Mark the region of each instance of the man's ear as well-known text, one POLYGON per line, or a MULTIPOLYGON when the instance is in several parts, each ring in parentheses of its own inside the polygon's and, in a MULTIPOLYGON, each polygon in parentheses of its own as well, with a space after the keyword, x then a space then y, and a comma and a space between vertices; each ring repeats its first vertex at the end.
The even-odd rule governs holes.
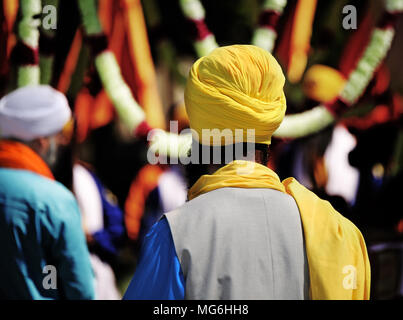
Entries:
POLYGON ((48 138, 40 137, 42 138, 38 138, 32 141, 31 144, 32 149, 40 155, 43 155, 47 153, 50 147, 50 142, 49 138, 48 138))

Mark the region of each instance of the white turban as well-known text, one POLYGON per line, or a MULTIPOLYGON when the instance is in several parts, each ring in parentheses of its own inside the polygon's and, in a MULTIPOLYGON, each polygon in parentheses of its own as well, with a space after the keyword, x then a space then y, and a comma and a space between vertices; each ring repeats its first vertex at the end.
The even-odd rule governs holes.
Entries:
POLYGON ((0 134, 1 138, 12 138, 24 141, 31 141, 37 138, 51 136, 60 132, 69 121, 72 115, 66 97, 61 93, 49 86, 29 86, 17 90, 7 95, 0 100, 0 134))

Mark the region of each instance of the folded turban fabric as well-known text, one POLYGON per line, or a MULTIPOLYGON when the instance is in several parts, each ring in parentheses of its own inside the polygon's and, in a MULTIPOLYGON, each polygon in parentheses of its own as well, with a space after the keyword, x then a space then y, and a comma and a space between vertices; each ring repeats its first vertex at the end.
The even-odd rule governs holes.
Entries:
POLYGON ((345 77, 338 71, 330 67, 323 65, 314 65, 307 71, 304 77, 303 84, 303 90, 307 97, 321 103, 325 103, 330 102, 335 99, 339 95, 346 83, 345 77))
POLYGON ((234 45, 230 46, 217 48, 208 55, 198 60, 191 69, 185 92, 185 103, 190 122, 191 129, 193 129, 193 138, 201 144, 218 146, 241 142, 261 143, 269 145, 273 134, 281 124, 286 112, 286 100, 283 89, 285 82, 285 78, 280 66, 274 57, 267 51, 253 45, 234 45), (218 129, 217 133, 202 135, 204 129, 209 130, 218 129), (248 136, 247 129, 255 129, 255 136, 248 136), (236 129, 243 129, 243 134, 237 134, 236 129))
POLYGON ((40 137, 47 137, 59 133, 69 121, 72 115, 67 99, 63 94, 48 86, 28 86, 17 90, 7 95, 0 100, 0 138, 12 138, 28 142, 40 137))

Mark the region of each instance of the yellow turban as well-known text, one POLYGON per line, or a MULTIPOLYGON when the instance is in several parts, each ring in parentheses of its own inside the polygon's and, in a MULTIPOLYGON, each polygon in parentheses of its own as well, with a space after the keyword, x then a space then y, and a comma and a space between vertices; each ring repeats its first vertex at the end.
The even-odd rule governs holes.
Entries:
POLYGON ((252 142, 270 145, 272 135, 280 125, 285 115, 286 109, 286 100, 283 89, 285 82, 285 78, 280 66, 274 57, 267 51, 255 46, 247 45, 234 45, 215 49, 211 54, 198 60, 191 69, 185 92, 185 103, 190 122, 190 126, 197 135, 193 137, 201 143, 207 145, 223 145, 241 142, 252 142), (217 129, 228 134, 215 139, 207 135, 202 135, 202 129, 212 130, 217 129), (256 134, 253 138, 247 135, 247 129, 254 129, 256 134), (243 135, 237 134, 236 129, 243 129, 243 135), (229 141, 226 137, 231 136, 229 141))
POLYGON ((329 102, 336 98, 340 93, 344 86, 346 82, 346 80, 342 74, 338 71, 330 67, 323 65, 314 65, 306 72, 303 83, 303 90, 306 96, 321 103, 329 102))

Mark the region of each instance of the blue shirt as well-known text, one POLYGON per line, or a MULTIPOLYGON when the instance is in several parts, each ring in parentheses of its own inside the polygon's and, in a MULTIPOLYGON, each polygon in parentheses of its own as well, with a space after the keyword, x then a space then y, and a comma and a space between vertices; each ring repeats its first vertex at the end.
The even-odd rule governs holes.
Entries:
POLYGON ((98 253, 104 258, 115 258, 118 254, 118 250, 123 241, 125 233, 124 224, 124 216, 122 211, 119 207, 117 203, 113 203, 108 196, 108 190, 103 185, 98 177, 93 172, 89 171, 98 189, 101 198, 103 211, 104 228, 101 230, 96 232, 92 235, 96 242, 99 248, 98 253))
POLYGON ((81 223, 81 216, 74 196, 61 184, 43 177, 30 171, 6 169, 0 168, 0 299, 93 299, 95 295, 94 288, 94 276, 91 266, 87 247, 81 223), (50 265, 55 267, 57 276, 56 289, 46 289, 46 280, 49 273, 45 267, 50 265))
POLYGON ((132 280, 124 296, 123 300, 183 300, 185 296, 185 282, 178 257, 177 256, 168 221, 164 218, 154 225, 145 237, 136 271, 132 280))

